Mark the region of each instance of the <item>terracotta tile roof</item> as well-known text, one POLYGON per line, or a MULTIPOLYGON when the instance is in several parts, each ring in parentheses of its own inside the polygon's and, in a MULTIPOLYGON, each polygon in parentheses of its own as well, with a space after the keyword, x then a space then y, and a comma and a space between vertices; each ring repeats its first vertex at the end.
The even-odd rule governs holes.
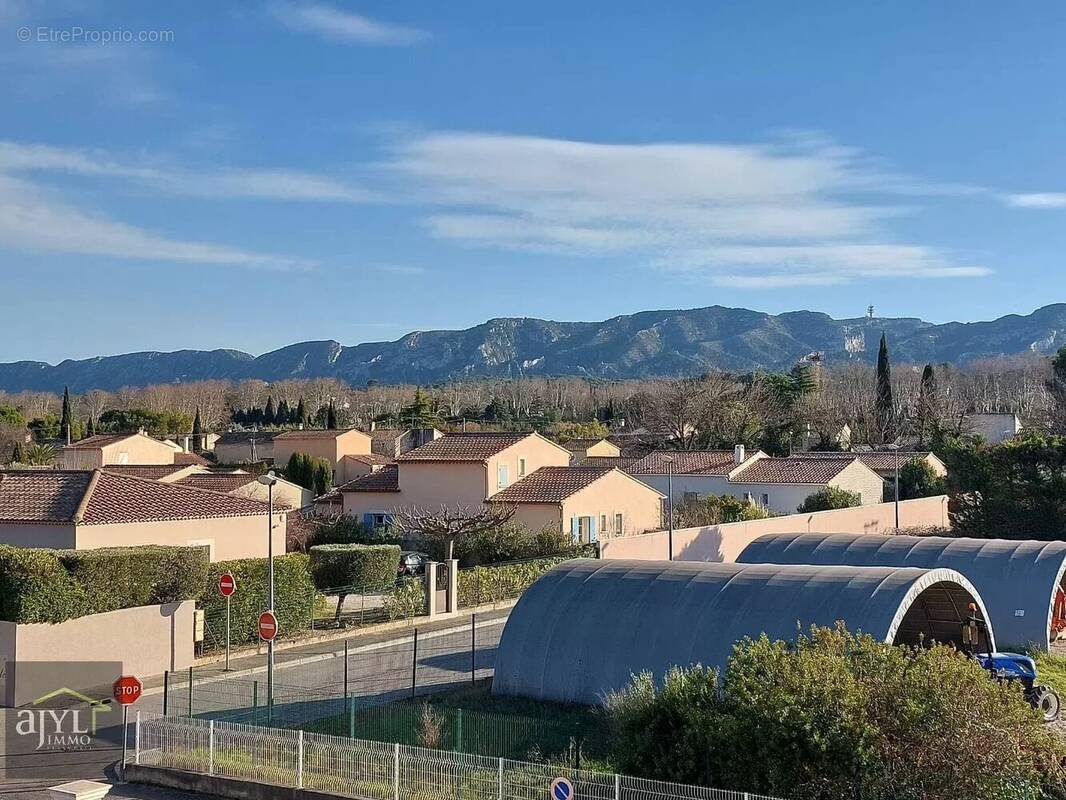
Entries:
POLYGON ((392 440, 400 437, 407 433, 409 429, 377 428, 366 433, 374 440, 392 440))
MULTIPOLYGON (((335 439, 340 436, 358 430, 353 428, 348 429, 309 429, 283 432, 275 435, 273 440, 312 440, 335 439)), ((361 431, 357 432, 366 434, 361 431)))
POLYGON ((502 451, 534 434, 530 432, 472 432, 470 433, 450 433, 399 456, 396 461, 403 462, 434 461, 451 462, 484 461, 502 451))
POLYGON ((256 480, 256 476, 248 473, 220 472, 208 472, 204 473, 195 473, 184 477, 177 481, 177 485, 186 486, 226 493, 234 491, 256 480))
POLYGON ((174 464, 186 466, 190 465, 209 466, 212 462, 195 453, 175 453, 174 458, 174 464))
POLYGON ((587 456, 584 460, 581 465, 591 467, 612 467, 620 469, 627 472, 632 472, 631 467, 643 459, 639 457, 627 456, 587 456))
POLYGON ((772 483, 824 485, 857 460, 855 458, 760 458, 743 467, 730 480, 735 483, 772 483))
POLYGON ((254 437, 258 443, 272 442, 273 440, 280 432, 274 431, 265 431, 259 430, 255 431, 247 430, 245 431, 234 431, 223 433, 216 442, 216 447, 220 444, 227 445, 247 443, 254 437))
MULTIPOLYGON (((894 471, 897 461, 897 454, 893 451, 863 451, 861 452, 813 452, 795 453, 791 457, 796 459, 831 458, 857 459, 875 472, 883 472, 894 471)), ((898 462, 901 467, 911 461, 924 460, 933 454, 929 451, 898 451, 898 462)))
POLYGON ((337 487, 335 492, 345 493, 352 492, 399 492, 398 469, 397 465, 389 465, 369 474, 358 477, 337 487))
POLYGON ((672 470, 675 475, 717 475, 724 476, 738 466, 734 460, 733 450, 707 450, 705 451, 655 451, 627 467, 626 471, 632 474, 668 474, 668 457, 673 459, 672 470))
POLYGON ((347 459, 365 464, 371 466, 388 465, 394 460, 376 453, 369 454, 356 454, 346 455, 342 457, 342 461, 347 459))
POLYGON ((0 472, 0 521, 49 524, 77 523, 85 525, 246 516, 266 514, 266 503, 206 490, 101 470, 87 471, 41 470, 0 472))
POLYGON ((582 438, 570 439, 561 445, 569 450, 582 452, 599 443, 606 440, 606 437, 593 438, 582 438))
POLYGON ((65 449, 79 450, 80 449, 96 449, 128 439, 140 435, 136 432, 126 432, 122 433, 97 434, 65 446, 65 449))
POLYGON ((488 502, 515 503, 559 503, 613 471, 612 467, 580 467, 542 467, 488 498, 488 502))
POLYGON ((123 475, 129 475, 156 480, 164 478, 187 469, 193 465, 177 464, 165 464, 163 465, 107 465, 101 468, 105 471, 123 475))

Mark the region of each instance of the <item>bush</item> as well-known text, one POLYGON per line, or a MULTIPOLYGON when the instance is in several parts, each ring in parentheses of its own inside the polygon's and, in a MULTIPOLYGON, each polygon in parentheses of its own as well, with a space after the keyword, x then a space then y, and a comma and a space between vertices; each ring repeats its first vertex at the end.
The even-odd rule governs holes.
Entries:
POLYGON ((458 607, 471 607, 491 602, 518 597, 542 575, 558 564, 575 557, 594 555, 594 546, 573 549, 565 553, 546 558, 532 559, 509 564, 482 566, 460 570, 458 577, 458 607))
POLYGON ((426 605, 425 582, 423 578, 409 578, 395 584, 385 595, 383 601, 383 608, 386 615, 390 620, 406 619, 426 613, 426 605))
POLYGON ((1063 790, 1065 743, 1027 706, 1019 686, 994 680, 975 662, 949 647, 914 648, 890 646, 865 635, 853 635, 840 626, 835 629, 815 628, 791 645, 762 638, 739 643, 721 682, 715 672, 699 668, 671 670, 660 688, 647 673, 607 700, 614 731, 614 755, 620 772, 646 777, 812 800, 915 798, 988 800, 1056 795, 1063 790))
POLYGON ((89 613, 98 613, 139 606, 168 603, 198 598, 203 589, 207 574, 208 556, 203 548, 155 546, 146 546, 57 551, 59 562, 82 587, 89 602, 89 613))
MULTIPOLYGON (((209 621, 224 620, 226 601, 217 590, 218 576, 230 571, 236 579, 237 589, 231 599, 231 642, 235 644, 258 641, 258 616, 267 606, 267 558, 258 558, 215 562, 210 565, 201 604, 209 621)), ((275 557, 275 613, 278 619, 280 636, 288 636, 309 626, 313 611, 316 594, 309 567, 309 558, 306 554, 294 553, 275 557)))
POLYGON ((709 526, 735 522, 763 519, 770 517, 771 513, 761 506, 729 495, 709 495, 692 500, 683 502, 674 506, 675 527, 684 528, 709 526))
POLYGON ((152 546, 74 551, 0 546, 0 619, 22 623, 45 622, 56 623, 85 615, 196 598, 202 590, 207 569, 207 557, 202 548, 152 546))
POLYGON ((308 546, 331 544, 362 544, 366 545, 381 544, 389 544, 402 545, 402 538, 389 532, 386 527, 368 528, 358 519, 348 516, 343 516, 336 520, 319 526, 308 536, 308 546))
MULTIPOLYGON (((571 554, 575 552, 569 535, 554 527, 548 527, 536 532, 531 532, 522 525, 510 523, 496 528, 487 529, 461 537, 456 543, 455 556, 462 567, 466 567, 550 556, 558 554, 571 554)), ((444 549, 440 542, 426 541, 418 545, 436 560, 444 560, 444 549)))
POLYGON ((310 569, 315 586, 321 591, 331 588, 349 587, 370 589, 374 590, 391 586, 395 582, 401 553, 400 547, 394 545, 324 544, 310 547, 310 569))
POLYGON ((861 504, 861 495, 856 492, 833 486, 827 486, 808 496, 796 511, 800 513, 808 513, 821 511, 856 507, 861 504))
POLYGON ((938 475, 926 461, 920 460, 913 460, 900 467, 899 476, 899 494, 901 500, 915 499, 945 494, 946 490, 946 483, 944 478, 938 475))

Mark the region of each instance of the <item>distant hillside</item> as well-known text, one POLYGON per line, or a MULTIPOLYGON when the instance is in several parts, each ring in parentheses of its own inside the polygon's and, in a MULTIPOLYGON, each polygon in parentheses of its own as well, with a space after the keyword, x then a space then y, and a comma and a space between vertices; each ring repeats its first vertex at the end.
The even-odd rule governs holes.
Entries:
POLYGON ((1066 304, 1054 304, 1024 316, 1010 315, 989 322, 933 324, 914 318, 834 319, 822 313, 799 311, 776 315, 719 306, 688 310, 648 311, 597 322, 557 322, 528 318, 497 318, 467 330, 413 332, 394 342, 365 343, 348 348, 335 341, 300 342, 257 357, 235 350, 146 352, 63 362, 55 366, 40 362, 0 363, 0 389, 8 391, 114 389, 158 383, 254 378, 271 381, 293 378, 335 377, 360 386, 368 381, 426 383, 458 378, 531 375, 575 375, 614 378, 693 375, 712 368, 735 371, 787 369, 807 353, 822 352, 828 364, 851 360, 873 361, 880 332, 888 334, 895 362, 967 362, 978 358, 1034 352, 1051 353, 1066 343, 1066 304))

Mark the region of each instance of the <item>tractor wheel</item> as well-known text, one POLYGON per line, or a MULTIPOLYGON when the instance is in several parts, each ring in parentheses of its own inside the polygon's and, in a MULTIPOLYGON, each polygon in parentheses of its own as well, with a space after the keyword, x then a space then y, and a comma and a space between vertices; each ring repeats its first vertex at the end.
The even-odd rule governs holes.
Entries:
POLYGON ((1036 686, 1028 694, 1029 703, 1042 715, 1044 722, 1052 722, 1058 719, 1060 710, 1060 699, 1056 692, 1047 686, 1036 686))

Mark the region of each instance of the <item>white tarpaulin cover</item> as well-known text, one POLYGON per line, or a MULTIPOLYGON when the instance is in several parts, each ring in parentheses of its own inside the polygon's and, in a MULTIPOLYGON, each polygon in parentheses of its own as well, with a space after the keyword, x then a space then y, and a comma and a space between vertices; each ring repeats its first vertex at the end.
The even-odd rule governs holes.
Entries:
POLYGON ((990 621, 1002 646, 1033 646, 1047 650, 1055 593, 1066 567, 1066 542, 938 537, 893 536, 858 534, 776 534, 759 537, 743 551, 737 561, 742 563, 920 567, 953 569, 965 575, 976 588, 987 606, 990 621))
POLYGON ((969 602, 976 602, 983 616, 982 601, 966 579, 952 570, 885 567, 825 567, 576 559, 553 568, 530 587, 512 610, 499 644, 492 692, 588 705, 601 702, 607 692, 623 687, 634 673, 648 670, 660 679, 669 667, 697 664, 724 669, 735 642, 746 636, 789 640, 811 625, 831 626, 839 620, 882 641, 916 643, 922 638, 957 642, 969 602))

